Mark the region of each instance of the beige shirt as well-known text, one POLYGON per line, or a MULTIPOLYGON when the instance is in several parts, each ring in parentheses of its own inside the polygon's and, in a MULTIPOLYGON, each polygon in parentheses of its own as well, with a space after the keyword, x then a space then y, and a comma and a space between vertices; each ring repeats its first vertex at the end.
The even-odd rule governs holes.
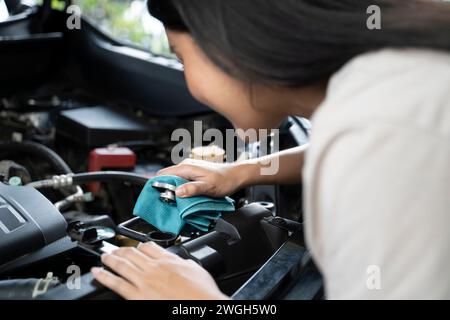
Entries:
POLYGON ((405 50, 385 50, 358 56, 332 77, 325 101, 313 117, 312 135, 303 175, 305 187, 305 220, 308 245, 323 275, 328 299, 383 299, 450 298, 450 54, 438 51, 409 49, 405 50))

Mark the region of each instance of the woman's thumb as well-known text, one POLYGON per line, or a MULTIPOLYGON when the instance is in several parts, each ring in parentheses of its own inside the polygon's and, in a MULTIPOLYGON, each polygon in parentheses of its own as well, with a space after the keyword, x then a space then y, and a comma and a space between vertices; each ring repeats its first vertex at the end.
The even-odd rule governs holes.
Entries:
POLYGON ((181 186, 176 189, 176 196, 183 198, 185 198, 202 195, 208 195, 207 191, 209 190, 207 183, 206 183, 202 181, 197 181, 193 182, 187 183, 181 186))

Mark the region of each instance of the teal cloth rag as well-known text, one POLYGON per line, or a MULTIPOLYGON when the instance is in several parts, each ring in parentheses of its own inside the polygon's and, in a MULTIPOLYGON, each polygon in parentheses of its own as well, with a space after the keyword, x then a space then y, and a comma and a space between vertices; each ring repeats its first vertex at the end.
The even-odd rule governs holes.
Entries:
POLYGON ((151 186, 156 181, 163 183, 169 183, 178 187, 190 181, 174 176, 160 176, 149 180, 142 191, 135 206, 133 214, 143 219, 163 232, 170 232, 178 236, 185 226, 189 226, 204 232, 208 231, 212 223, 220 219, 223 212, 235 212, 234 201, 228 197, 219 199, 202 196, 198 196, 189 198, 182 198, 176 197, 176 202, 171 204, 163 202, 160 198, 160 191, 151 186))

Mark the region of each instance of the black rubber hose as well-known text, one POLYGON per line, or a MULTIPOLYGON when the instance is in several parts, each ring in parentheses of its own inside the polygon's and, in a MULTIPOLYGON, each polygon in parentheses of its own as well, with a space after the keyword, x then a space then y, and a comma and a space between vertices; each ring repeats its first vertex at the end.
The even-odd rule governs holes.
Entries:
POLYGON ((110 182, 115 181, 128 182, 140 186, 144 186, 148 182, 149 178, 142 175, 132 173, 111 171, 105 171, 101 172, 97 172, 85 173, 76 174, 72 176, 73 180, 73 184, 76 185, 85 184, 95 182, 110 182))
POLYGON ((49 148, 41 144, 29 141, 23 142, 6 142, 2 141, 0 144, 0 152, 15 152, 24 153, 45 159, 55 168, 57 174, 68 174, 72 173, 72 171, 65 161, 55 152, 49 148))

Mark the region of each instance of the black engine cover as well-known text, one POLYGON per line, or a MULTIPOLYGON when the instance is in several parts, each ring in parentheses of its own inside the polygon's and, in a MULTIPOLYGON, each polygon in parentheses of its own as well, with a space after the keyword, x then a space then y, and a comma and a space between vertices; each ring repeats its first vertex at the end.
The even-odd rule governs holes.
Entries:
POLYGON ((53 242, 66 236, 66 221, 57 209, 43 195, 33 188, 10 186, 0 182, 0 265, 19 257, 37 250, 53 242))

